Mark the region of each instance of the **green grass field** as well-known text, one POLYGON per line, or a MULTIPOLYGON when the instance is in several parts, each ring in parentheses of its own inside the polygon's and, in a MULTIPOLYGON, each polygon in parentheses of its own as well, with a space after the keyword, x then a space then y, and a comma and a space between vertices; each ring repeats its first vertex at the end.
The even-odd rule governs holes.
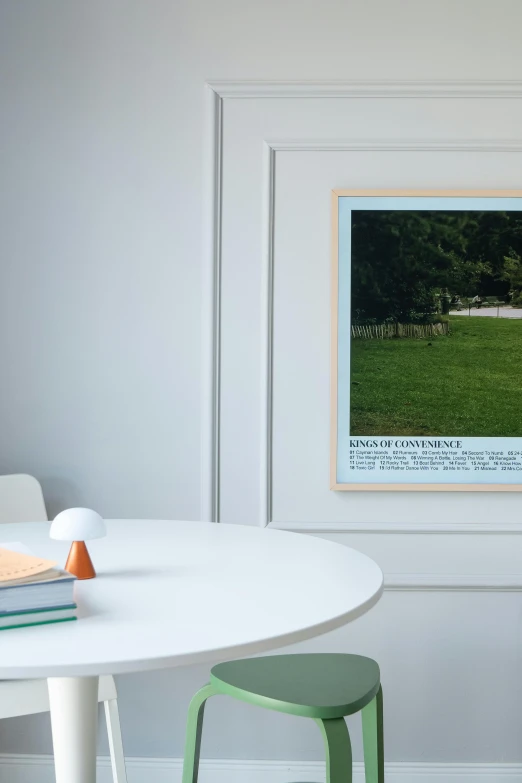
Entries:
POLYGON ((464 437, 522 437, 522 320, 482 317, 451 317, 451 335, 425 339, 351 339, 351 435, 432 435, 464 437))

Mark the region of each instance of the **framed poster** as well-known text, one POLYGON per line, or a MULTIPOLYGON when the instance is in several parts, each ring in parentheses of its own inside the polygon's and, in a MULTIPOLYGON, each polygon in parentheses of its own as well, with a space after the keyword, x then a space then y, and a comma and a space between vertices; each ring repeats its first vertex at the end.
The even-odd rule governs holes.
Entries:
POLYGON ((331 443, 331 490, 371 490, 520 491, 522 487, 522 191, 338 191, 333 192, 331 443))

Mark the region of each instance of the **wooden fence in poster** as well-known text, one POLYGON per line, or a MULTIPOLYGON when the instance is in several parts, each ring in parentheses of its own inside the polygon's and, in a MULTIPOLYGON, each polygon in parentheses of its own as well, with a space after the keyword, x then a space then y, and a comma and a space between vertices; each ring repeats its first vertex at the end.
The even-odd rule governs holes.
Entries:
POLYGON ((351 334, 352 338, 367 339, 415 338, 426 338, 449 334, 449 323, 424 324, 405 324, 395 323, 363 325, 352 325, 351 330, 351 334))

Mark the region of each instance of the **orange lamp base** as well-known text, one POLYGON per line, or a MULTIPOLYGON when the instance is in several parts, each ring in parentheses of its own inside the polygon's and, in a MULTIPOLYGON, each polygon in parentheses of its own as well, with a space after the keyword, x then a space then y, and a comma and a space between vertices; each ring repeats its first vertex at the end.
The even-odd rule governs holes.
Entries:
POLYGON ((73 541, 65 566, 65 570, 75 576, 80 580, 90 579, 95 577, 96 573, 86 546, 85 541, 73 541))

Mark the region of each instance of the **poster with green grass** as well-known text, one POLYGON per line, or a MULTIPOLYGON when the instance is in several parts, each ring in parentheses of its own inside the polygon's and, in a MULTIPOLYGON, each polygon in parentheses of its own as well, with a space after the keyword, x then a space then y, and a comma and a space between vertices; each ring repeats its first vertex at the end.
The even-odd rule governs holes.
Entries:
POLYGON ((404 192, 333 192, 332 369, 332 421, 331 488, 337 490, 522 490, 522 192, 404 192))

